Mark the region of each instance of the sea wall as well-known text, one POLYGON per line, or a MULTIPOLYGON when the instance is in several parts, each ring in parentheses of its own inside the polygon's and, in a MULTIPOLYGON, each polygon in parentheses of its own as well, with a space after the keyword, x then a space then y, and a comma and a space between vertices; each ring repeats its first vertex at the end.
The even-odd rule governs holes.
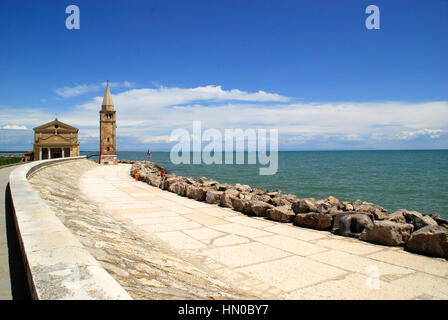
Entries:
POLYGON ((233 185, 220 183, 205 177, 198 179, 167 174, 162 181, 159 166, 153 162, 147 161, 132 161, 122 160, 121 163, 132 163, 130 175, 134 177, 136 172, 139 180, 182 196, 233 209, 249 216, 256 216, 284 223, 291 223, 296 226, 321 230, 325 230, 337 235, 356 238, 368 242, 390 246, 400 246, 411 252, 430 256, 441 257, 448 259, 448 222, 439 215, 430 214, 426 215, 418 212, 401 209, 392 213, 380 206, 362 200, 350 201, 342 201, 332 196, 325 199, 318 200, 311 198, 300 199, 291 194, 283 194, 281 190, 271 191, 239 184, 233 185))
POLYGON ((40 169, 67 161, 71 161, 86 158, 84 157, 77 157, 37 161, 24 164, 11 172, 9 179, 9 184, 12 206, 12 214, 14 221, 15 231, 19 245, 30 292, 30 296, 34 299, 132 299, 127 293, 101 266, 56 216, 50 208, 28 182, 28 178, 40 169))

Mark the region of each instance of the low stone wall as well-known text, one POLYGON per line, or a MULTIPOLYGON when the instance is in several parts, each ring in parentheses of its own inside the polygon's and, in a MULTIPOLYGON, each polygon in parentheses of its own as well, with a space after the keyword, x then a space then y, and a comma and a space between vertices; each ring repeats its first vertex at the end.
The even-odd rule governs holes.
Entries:
POLYGON ((15 218, 15 226, 31 293, 32 299, 46 299, 50 300, 63 299, 131 299, 127 292, 108 274, 75 237, 62 223, 40 197, 28 182, 28 177, 41 168, 59 164, 65 161, 71 161, 85 158, 85 156, 37 161, 24 164, 17 168, 10 174, 9 183, 15 218))
POLYGON ((161 181, 160 167, 149 161, 122 161, 133 164, 130 173, 133 177, 137 170, 139 180, 152 185, 189 198, 233 209, 247 215, 259 216, 285 223, 292 223, 296 226, 321 230, 326 230, 338 235, 356 238, 368 242, 391 246, 402 246, 410 252, 431 256, 448 258, 448 220, 444 219, 439 215, 427 215, 414 211, 403 209, 390 213, 382 207, 365 201, 359 200, 353 202, 340 200, 332 196, 321 200, 316 200, 312 198, 300 199, 291 194, 283 194, 281 190, 271 192, 267 190, 238 184, 234 185, 225 184, 203 177, 198 180, 169 174, 161 181))

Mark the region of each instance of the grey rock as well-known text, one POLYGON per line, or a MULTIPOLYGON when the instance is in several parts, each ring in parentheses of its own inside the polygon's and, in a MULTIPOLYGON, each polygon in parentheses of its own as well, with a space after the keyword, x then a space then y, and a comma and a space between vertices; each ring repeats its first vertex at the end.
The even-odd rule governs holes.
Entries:
POLYGON ((400 209, 390 214, 386 219, 390 221, 401 223, 406 223, 406 219, 404 215, 404 209, 400 209))
POLYGON ((294 221, 294 225, 302 227, 310 228, 320 230, 330 230, 332 224, 333 218, 331 215, 318 212, 310 212, 308 213, 300 213, 296 215, 294 221))
POLYGON ((413 224, 415 228, 415 230, 417 230, 429 225, 435 226, 439 225, 429 216, 426 216, 416 211, 409 211, 405 210, 404 213, 405 219, 406 217, 406 222, 409 223, 413 224))
POLYGON ((254 215, 262 217, 268 217, 267 210, 273 208, 273 205, 270 204, 263 201, 253 200, 251 202, 250 200, 251 209, 254 215))
POLYGON ((233 208, 232 203, 232 199, 233 197, 237 197, 239 193, 236 189, 227 189, 221 196, 220 202, 220 206, 224 207, 233 208))
POLYGON ((356 213, 354 214, 339 214, 333 216, 333 224, 331 232, 334 234, 350 237, 354 237, 359 238, 360 233, 363 232, 366 226, 373 224, 371 217, 369 215, 356 213))
POLYGON ((313 198, 308 198, 306 199, 302 199, 292 204, 292 208, 294 212, 298 214, 301 213, 314 212, 318 212, 315 199, 313 198))
POLYGON ((408 240, 414 228, 413 224, 404 223, 406 224, 385 220, 383 221, 374 221, 374 223, 366 226, 364 230, 360 235, 359 239, 369 242, 392 246, 397 246, 404 245, 408 240))
POLYGON ((442 257, 448 259, 448 229, 438 226, 428 225, 412 233, 411 237, 407 243, 407 251, 433 256, 442 257))
POLYGON ((275 221, 284 222, 291 222, 294 220, 295 214, 291 209, 289 206, 282 206, 278 207, 275 207, 267 210, 267 214, 269 218, 275 221))
POLYGON ((204 200, 208 203, 213 204, 218 204, 220 203, 221 197, 224 192, 222 191, 207 191, 206 195, 206 199, 204 200))

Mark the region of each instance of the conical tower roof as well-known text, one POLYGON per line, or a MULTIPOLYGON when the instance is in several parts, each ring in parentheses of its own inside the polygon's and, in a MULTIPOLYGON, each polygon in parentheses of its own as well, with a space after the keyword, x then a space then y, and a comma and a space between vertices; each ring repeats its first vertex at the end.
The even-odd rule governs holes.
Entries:
POLYGON ((108 82, 107 83, 106 91, 104 96, 102 106, 104 110, 107 105, 108 108, 106 109, 113 109, 114 104, 113 103, 111 94, 108 82))

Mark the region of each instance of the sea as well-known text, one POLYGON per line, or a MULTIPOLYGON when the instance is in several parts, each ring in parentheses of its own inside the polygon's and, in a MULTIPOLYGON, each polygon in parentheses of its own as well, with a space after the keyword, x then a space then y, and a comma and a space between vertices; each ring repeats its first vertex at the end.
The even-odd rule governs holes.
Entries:
MULTIPOLYGON (((359 199, 379 205, 392 212, 399 209, 415 210, 425 214, 438 214, 448 219, 448 150, 395 150, 392 151, 278 151, 278 169, 275 175, 259 175, 259 168, 268 165, 248 164, 248 154, 244 153, 244 164, 223 164, 189 164, 175 164, 171 161, 169 152, 153 152, 150 160, 165 168, 168 173, 195 178, 205 177, 224 183, 234 184, 238 183, 266 189, 270 191, 280 189, 285 193, 294 194, 299 198, 307 198, 324 199, 331 195, 343 201, 355 201, 359 199)), ((146 152, 124 152, 117 152, 118 159, 135 160, 148 160, 146 152)), ((94 152, 81 152, 81 155, 99 154, 94 152)))

